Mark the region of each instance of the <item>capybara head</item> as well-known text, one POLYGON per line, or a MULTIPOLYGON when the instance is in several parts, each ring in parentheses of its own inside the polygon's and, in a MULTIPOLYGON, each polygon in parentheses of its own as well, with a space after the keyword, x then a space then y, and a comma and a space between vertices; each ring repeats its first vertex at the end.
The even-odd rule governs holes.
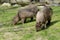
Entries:
POLYGON ((18 15, 18 14, 13 18, 12 23, 13 25, 17 24, 17 23, 20 19, 18 15))
POLYGON ((41 30, 42 28, 43 27, 41 22, 37 22, 36 25, 36 30, 37 32, 41 30))

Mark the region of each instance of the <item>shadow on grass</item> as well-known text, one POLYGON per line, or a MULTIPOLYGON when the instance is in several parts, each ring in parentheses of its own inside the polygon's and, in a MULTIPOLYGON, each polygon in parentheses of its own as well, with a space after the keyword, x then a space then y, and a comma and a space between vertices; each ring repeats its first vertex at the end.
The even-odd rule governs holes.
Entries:
POLYGON ((48 28, 58 22, 60 22, 60 20, 55 20, 57 21, 52 21, 49 26, 48 24, 47 27, 48 28))
MULTIPOLYGON (((48 24, 47 27, 46 29, 47 29, 51 26, 58 22, 60 22, 60 20, 54 20, 56 21, 52 21, 49 26, 48 24)), ((24 27, 20 27, 14 28, 13 26, 12 30, 15 31, 22 31, 24 27)), ((12 25, 6 24, 2 25, 6 27, 7 25, 7 27, 10 26, 10 27, 14 25, 12 25)), ((29 23, 31 21, 29 20, 28 19, 26 23, 29 23)), ((17 23, 19 24, 15 24, 17 25, 21 25, 21 23, 17 23)), ((46 30, 44 28, 41 30, 46 30)), ((32 22, 35 21, 34 19, 32 22)), ((10 31, 10 30, 9 29, 9 31, 10 31)))
MULTIPOLYGON (((46 29, 47 29, 51 26, 58 22, 60 22, 60 20, 55 20, 57 21, 52 21, 49 26, 48 24, 47 27, 46 29)), ((45 30, 44 26, 42 29, 43 30, 45 30)))
MULTIPOLYGON (((0 23, 0 28, 3 27, 7 27, 11 26, 12 28, 12 26, 23 25, 21 24, 23 23, 19 22, 15 25, 14 25, 10 22, 5 22, 7 23, 0 23)), ((27 20, 24 24, 27 23, 36 21, 35 20, 34 18, 33 21, 27 20)))
MULTIPOLYGON (((33 21, 28 20, 24 23, 34 22, 35 20, 36 19, 31 20, 33 21)), ((23 23, 20 23, 22 22, 18 23, 15 25, 19 25, 23 23)))

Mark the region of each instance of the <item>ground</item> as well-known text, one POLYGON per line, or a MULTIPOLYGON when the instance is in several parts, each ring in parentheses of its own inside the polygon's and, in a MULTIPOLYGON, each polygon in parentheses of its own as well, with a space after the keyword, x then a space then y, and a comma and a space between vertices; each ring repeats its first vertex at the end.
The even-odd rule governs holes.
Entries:
POLYGON ((52 7, 54 12, 53 13, 53 14, 50 26, 46 29, 44 30, 42 30, 38 32, 36 32, 35 26, 36 22, 35 24, 36 21, 29 22, 29 20, 27 20, 28 22, 24 24, 17 23, 19 24, 12 26, 14 25, 11 25, 12 18, 17 14, 17 10, 20 8, 12 8, 4 11, 0 11, 0 40, 60 40, 60 7, 52 7))

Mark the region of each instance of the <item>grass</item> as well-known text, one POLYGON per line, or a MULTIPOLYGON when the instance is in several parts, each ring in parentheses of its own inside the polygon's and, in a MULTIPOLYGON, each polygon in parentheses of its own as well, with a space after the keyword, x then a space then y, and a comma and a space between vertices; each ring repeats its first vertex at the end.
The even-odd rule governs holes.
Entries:
MULTIPOLYGON (((12 25, 10 25, 10 23, 13 17, 16 15, 17 11, 19 8, 17 8, 5 10, 5 12, 1 11, 0 12, 0 40, 60 40, 60 7, 52 7, 54 12, 52 18, 51 25, 49 26, 50 27, 44 30, 42 30, 38 32, 36 32, 35 25, 35 21, 26 23, 22 25, 23 24, 18 24, 14 26, 12 25)), ((28 20, 27 19, 27 21, 28 21, 28 20)))

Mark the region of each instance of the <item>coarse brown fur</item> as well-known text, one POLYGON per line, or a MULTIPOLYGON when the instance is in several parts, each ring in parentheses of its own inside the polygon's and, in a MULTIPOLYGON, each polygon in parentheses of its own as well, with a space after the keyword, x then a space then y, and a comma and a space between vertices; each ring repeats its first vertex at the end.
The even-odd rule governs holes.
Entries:
POLYGON ((27 18, 31 18, 31 22, 32 21, 34 16, 37 14, 38 10, 37 6, 36 6, 32 4, 31 6, 31 4, 26 8, 22 9, 18 10, 18 11, 17 15, 13 18, 13 21, 12 21, 14 25, 19 21, 21 20, 21 23, 27 22, 26 21, 27 18), (29 6, 30 6, 30 7, 29 8, 29 6))
POLYGON ((50 24, 52 14, 53 14, 52 8, 51 8, 47 6, 43 6, 45 7, 41 8, 40 12, 39 10, 36 16, 36 31, 38 31, 42 29, 43 27, 46 28, 47 28, 46 25, 49 24, 50 24))

